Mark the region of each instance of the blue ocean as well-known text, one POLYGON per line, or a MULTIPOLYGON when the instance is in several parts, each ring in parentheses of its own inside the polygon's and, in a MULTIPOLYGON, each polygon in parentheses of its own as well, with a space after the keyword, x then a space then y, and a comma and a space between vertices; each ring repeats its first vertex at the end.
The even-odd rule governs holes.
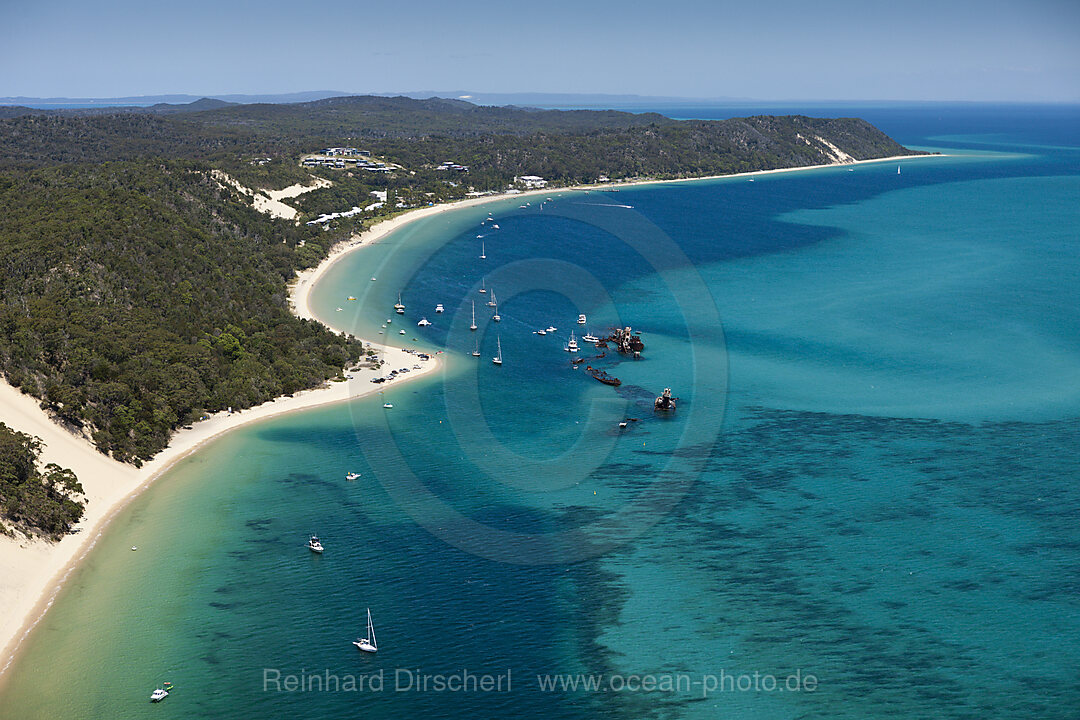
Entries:
POLYGON ((1080 106, 883 105, 640 107, 678 117, 718 118, 759 113, 863 117, 906 146, 942 155, 774 174, 512 197, 423 219, 333 265, 312 294, 317 315, 361 337, 441 353, 441 372, 350 403, 281 417, 232 432, 182 462, 123 511, 67 584, 0 685, 0 718, 495 717, 596 718, 1076 718, 1080 705, 1080 209, 1080 106), (638 359, 580 340, 629 325, 645 345, 638 359), (369 608, 380 646, 375 655, 357 652, 369 608), (674 413, 652 409, 664 387, 677 399, 674 413), (156 707, 148 694, 166 680, 176 689, 156 707), (595 381, 589 367, 620 379, 617 387, 595 381), (314 532, 327 548, 321 556, 304 548, 314 532))

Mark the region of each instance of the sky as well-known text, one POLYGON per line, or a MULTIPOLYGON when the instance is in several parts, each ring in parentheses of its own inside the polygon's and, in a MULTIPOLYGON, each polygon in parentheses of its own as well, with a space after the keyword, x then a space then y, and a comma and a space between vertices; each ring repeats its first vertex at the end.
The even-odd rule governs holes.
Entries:
POLYGON ((330 89, 350 93, 438 91, 592 93, 776 100, 873 100, 1080 101, 1080 1, 1074 0, 675 0, 547 0, 527 3, 514 0, 347 0, 186 0, 168 3, 143 0, 0 0, 0 96, 57 97, 113 97, 162 94, 268 94, 330 89))

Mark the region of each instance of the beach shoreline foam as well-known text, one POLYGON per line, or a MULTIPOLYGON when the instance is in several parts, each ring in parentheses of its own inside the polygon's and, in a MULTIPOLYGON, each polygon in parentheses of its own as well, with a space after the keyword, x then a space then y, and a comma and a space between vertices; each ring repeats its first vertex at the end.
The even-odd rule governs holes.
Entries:
MULTIPOLYGON (((0 620, 0 679, 11 665, 21 645, 46 612, 74 568, 89 553, 116 513, 172 466, 208 442, 240 426, 305 409, 352 400, 377 392, 382 386, 369 381, 384 372, 375 368, 353 371, 350 381, 335 382, 233 413, 221 412, 174 434, 168 446, 140 468, 118 462, 98 452, 89 442, 67 431, 48 417, 35 399, 0 380, 0 421, 17 431, 40 437, 44 444, 41 457, 43 463, 54 462, 75 472, 85 489, 88 502, 77 531, 56 543, 0 536, 0 605, 5 611, 0 620)), ((532 190, 513 194, 501 193, 420 208, 379 223, 360 235, 336 245, 317 267, 298 273, 289 290, 289 303, 298 317, 320 321, 340 334, 346 331, 315 315, 308 300, 312 289, 329 268, 347 254, 380 241, 407 224, 448 211, 510 199, 577 191, 598 190, 664 183, 715 180, 876 163, 909 161, 945 155, 907 155, 860 161, 671 180, 644 180, 532 190)), ((370 341, 389 368, 415 365, 417 357, 405 349, 370 341)), ((418 370, 395 381, 395 385, 430 374, 441 366, 437 355, 418 370)))

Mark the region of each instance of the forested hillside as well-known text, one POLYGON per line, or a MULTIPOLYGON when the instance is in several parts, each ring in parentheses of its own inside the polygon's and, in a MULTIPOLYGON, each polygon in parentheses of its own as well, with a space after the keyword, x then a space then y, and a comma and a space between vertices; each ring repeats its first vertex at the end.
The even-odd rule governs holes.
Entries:
POLYGON ((210 178, 208 166, 173 161, 157 163, 114 163, 64 166, 0 175, 0 366, 9 382, 38 397, 57 417, 85 428, 99 448, 126 462, 147 459, 164 446, 173 430, 208 411, 246 407, 314 385, 340 374, 342 366, 360 354, 359 343, 336 336, 320 325, 295 318, 286 307, 285 286, 297 268, 318 261, 326 250, 314 242, 301 249, 298 242, 313 233, 259 214, 210 178))

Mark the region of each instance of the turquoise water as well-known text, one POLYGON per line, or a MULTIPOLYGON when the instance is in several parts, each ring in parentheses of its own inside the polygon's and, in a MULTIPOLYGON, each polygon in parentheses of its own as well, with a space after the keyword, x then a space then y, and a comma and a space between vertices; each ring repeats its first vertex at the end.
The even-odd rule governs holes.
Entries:
POLYGON ((438 377, 384 389, 392 411, 377 397, 273 420, 229 434, 182 464, 125 510, 66 588, 4 683, 0 717, 319 717, 361 713, 373 717, 662 717, 666 718, 1073 717, 1080 704, 1080 544, 1077 531, 1080 422, 1080 112, 971 106, 966 109, 870 108, 863 114, 904 143, 948 151, 951 156, 884 164, 744 178, 512 199, 423 221, 333 267, 312 298, 318 314, 369 338, 382 331, 419 348, 446 349, 446 370, 438 377), (580 311, 594 332, 618 323, 641 329, 647 347, 640 361, 580 353, 624 382, 615 390, 574 369, 562 347, 580 311), (356 692, 278 691, 265 685, 265 670, 367 679, 356 692), (511 677, 487 693, 415 688, 417 676, 461 673, 511 677), (536 675, 592 672, 606 691, 542 690, 536 675), (370 606, 381 644, 375 658, 355 651, 370 606), (680 398, 673 417, 656 417, 651 400, 666 385, 680 398), (171 698, 151 709, 147 694, 164 679, 178 685, 171 698), (502 323, 493 323, 480 282, 497 292, 502 323), (314 557, 302 546, 310 532, 320 533, 328 551, 314 557), (506 364, 490 364, 498 338, 506 364), (400 289, 407 314, 391 314, 400 289), (473 299, 480 330, 468 331, 473 299), (551 323, 555 337, 532 334, 551 323), (618 419, 641 418, 619 432, 618 419), (657 689, 638 689, 647 674, 657 689))

